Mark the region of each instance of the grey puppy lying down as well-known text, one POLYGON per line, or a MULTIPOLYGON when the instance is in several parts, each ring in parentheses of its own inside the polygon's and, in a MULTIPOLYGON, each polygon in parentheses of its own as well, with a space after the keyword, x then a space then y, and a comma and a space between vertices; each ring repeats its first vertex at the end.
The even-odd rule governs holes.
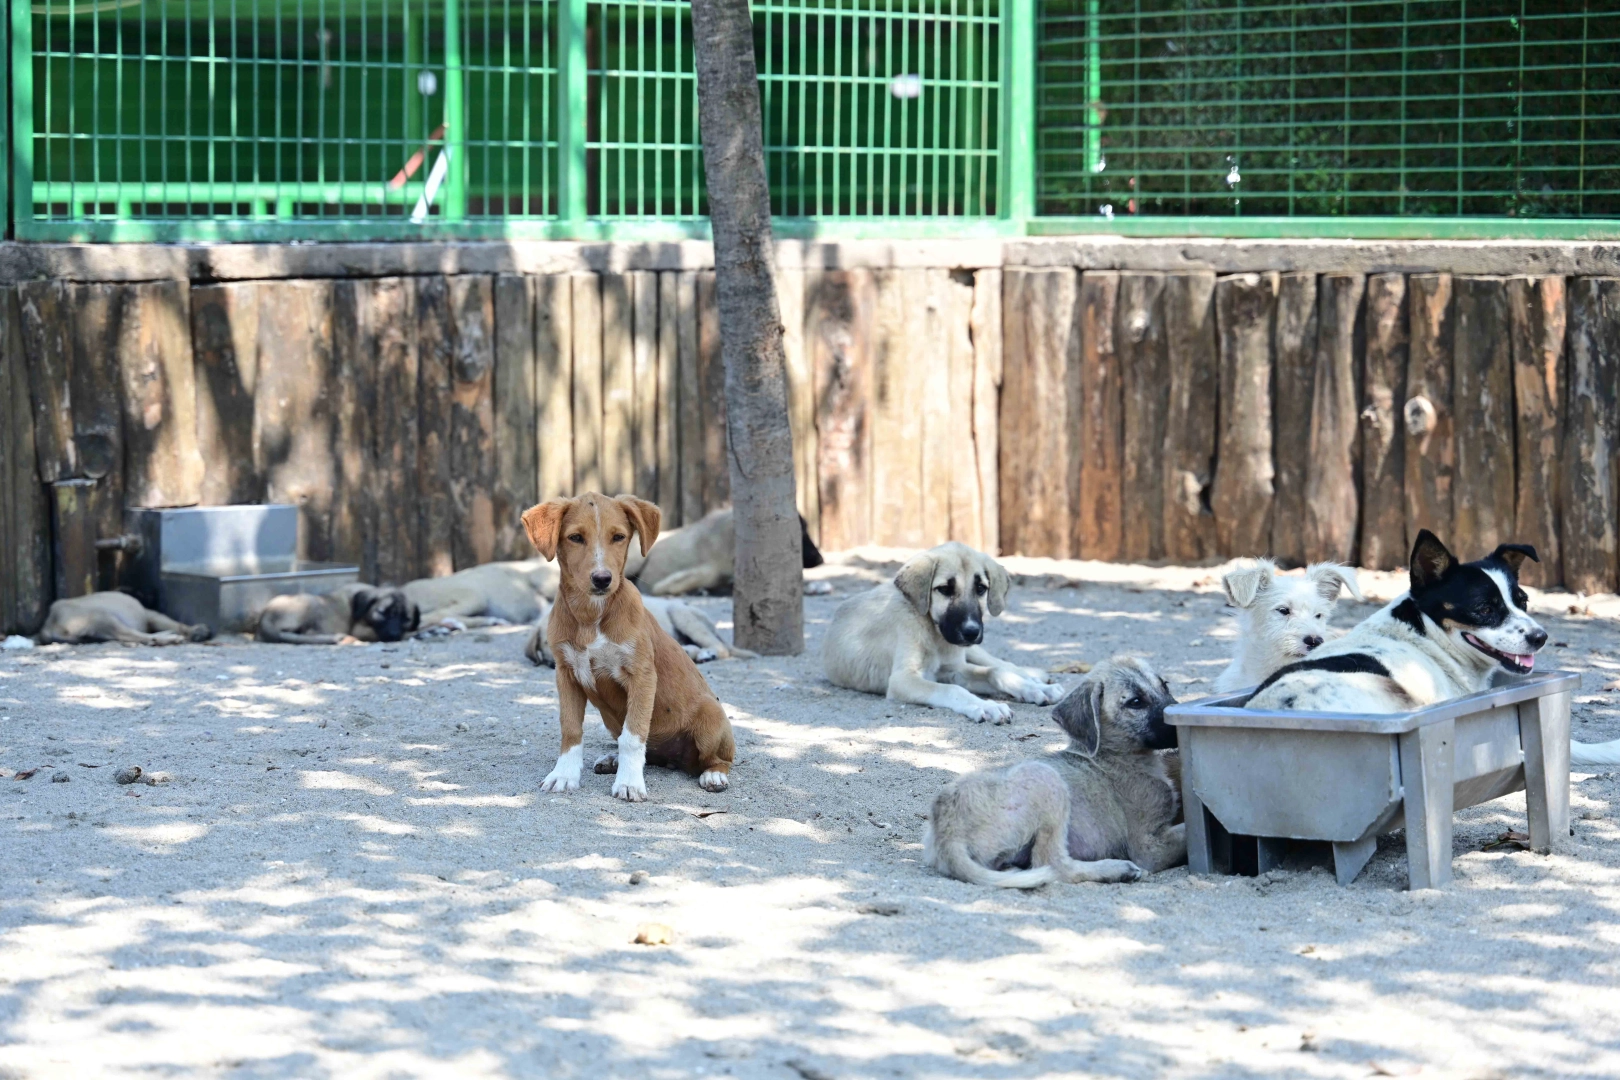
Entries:
MULTIPOLYGON (((758 654, 748 650, 727 646, 719 636, 717 628, 702 611, 681 601, 657 597, 642 597, 642 604, 663 630, 673 638, 696 663, 735 658, 756 658, 758 654)), ((534 626, 525 649, 525 655, 537 666, 556 667, 545 639, 549 612, 534 626)))
POLYGON ((133 597, 120 592, 98 592, 75 598, 57 600, 52 605, 39 637, 42 643, 81 644, 108 641, 160 646, 207 640, 212 637, 212 630, 204 624, 187 625, 145 607, 133 597))
POLYGON ((1164 707, 1176 703, 1166 684, 1143 661, 1121 656, 1097 665, 1054 709, 1054 717, 1071 739, 1062 752, 1002 769, 974 772, 954 780, 937 796, 924 832, 924 861, 945 875, 975 884, 1028 889, 1056 881, 1128 881, 1186 862, 1185 825, 1175 823, 1180 801, 1178 776, 1167 768, 1174 756, 1154 752, 1176 746, 1175 730, 1164 722, 1164 707))

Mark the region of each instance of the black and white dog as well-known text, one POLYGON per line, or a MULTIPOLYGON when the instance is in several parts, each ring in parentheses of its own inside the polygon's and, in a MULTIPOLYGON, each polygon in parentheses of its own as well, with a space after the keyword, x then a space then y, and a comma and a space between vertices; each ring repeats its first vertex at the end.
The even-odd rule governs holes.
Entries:
POLYGON ((1525 557, 1539 561, 1531 545, 1502 544, 1487 558, 1463 565, 1430 531, 1421 531, 1414 545, 1410 567, 1410 590, 1340 638, 1319 648, 1308 659, 1280 668, 1248 699, 1248 708, 1386 713, 1401 712, 1487 689, 1495 669, 1524 675, 1534 669, 1534 654, 1547 642, 1547 634, 1527 613, 1528 598, 1518 584, 1518 571, 1525 557))

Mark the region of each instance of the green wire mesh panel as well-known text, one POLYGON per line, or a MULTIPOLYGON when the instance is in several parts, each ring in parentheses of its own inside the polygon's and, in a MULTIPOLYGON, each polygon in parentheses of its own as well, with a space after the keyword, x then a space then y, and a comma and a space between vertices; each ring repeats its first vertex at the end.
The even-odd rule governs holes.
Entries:
MULTIPOLYGON (((788 217, 990 216, 995 213, 1000 54, 999 11, 995 0, 767 0, 753 6, 767 165, 775 214, 788 217)), ((602 218, 693 218, 706 215, 689 4, 672 0, 618 1, 590 4, 587 41, 591 77, 588 138, 589 214, 602 218)))
POLYGON ((1064 215, 1409 216, 1620 217, 1620 4, 1613 0, 1555 3, 1515 0, 1388 3, 1270 3, 1254 0, 1047 0, 1039 29, 1038 201, 1041 213, 1064 215))
POLYGON ((142 0, 35 0, 31 22, 31 57, 16 43, 28 77, 13 88, 32 97, 32 139, 16 148, 32 171, 32 220, 44 222, 250 220, 359 222, 441 217, 449 206, 471 215, 554 213, 554 5, 510 0, 460 6, 457 70, 447 67, 446 4, 387 0, 213 0, 208 3, 142 0), (434 172, 446 142, 444 119, 459 96, 467 120, 454 136, 465 167, 434 172))

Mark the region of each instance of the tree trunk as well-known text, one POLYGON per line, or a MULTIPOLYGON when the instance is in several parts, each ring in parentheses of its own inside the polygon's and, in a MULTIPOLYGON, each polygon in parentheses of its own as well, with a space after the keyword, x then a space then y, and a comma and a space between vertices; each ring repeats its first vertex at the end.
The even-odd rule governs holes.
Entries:
POLYGON ((794 470, 782 322, 776 298, 769 198, 763 152, 761 110, 748 0, 698 0, 691 6, 701 128, 714 244, 729 431, 731 494, 735 510, 736 548, 733 602, 736 645, 767 654, 796 654, 803 650, 803 605, 800 527, 796 510, 794 470))

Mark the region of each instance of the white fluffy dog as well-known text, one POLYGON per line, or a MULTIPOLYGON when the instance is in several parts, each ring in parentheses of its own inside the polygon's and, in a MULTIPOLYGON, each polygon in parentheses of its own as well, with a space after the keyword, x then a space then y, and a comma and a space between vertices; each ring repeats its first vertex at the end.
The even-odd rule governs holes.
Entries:
POLYGON ((1215 683, 1216 691, 1227 692, 1257 685, 1284 665, 1302 659, 1332 636, 1328 623, 1343 587, 1358 600, 1362 599, 1353 570, 1334 563, 1310 564, 1303 576, 1281 575, 1272 559, 1258 559, 1234 569, 1224 576, 1222 585, 1239 627, 1237 654, 1215 683))

